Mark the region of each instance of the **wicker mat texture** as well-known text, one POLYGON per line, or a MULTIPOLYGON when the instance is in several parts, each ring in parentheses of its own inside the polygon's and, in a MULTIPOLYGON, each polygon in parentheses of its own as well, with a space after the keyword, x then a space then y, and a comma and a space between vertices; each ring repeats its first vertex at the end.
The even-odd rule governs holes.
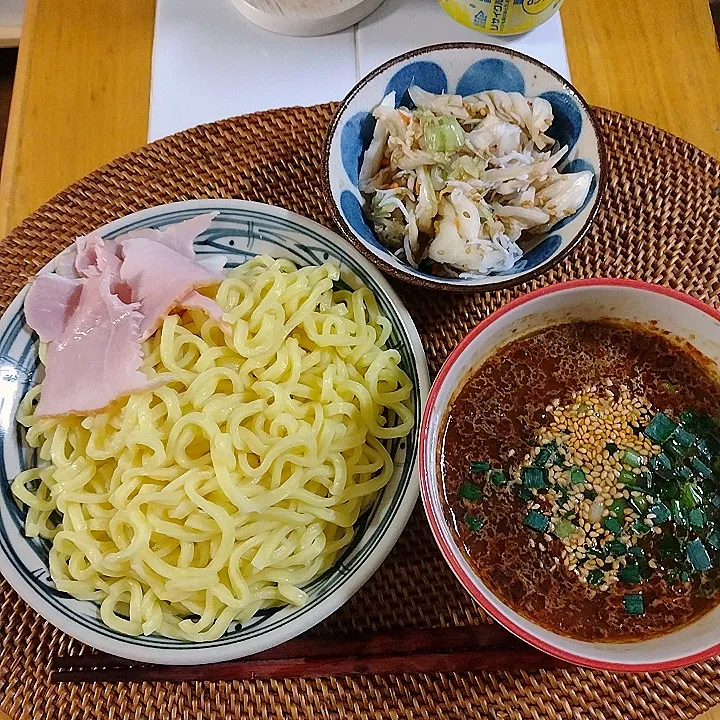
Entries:
MULTIPOLYGON (((526 671, 320 679, 309 681, 259 681, 173 684, 48 685, 47 664, 51 655, 89 650, 41 620, 0 577, 0 707, 14 720, 205 720, 225 718, 362 719, 575 718, 693 718, 720 701, 720 658, 679 671, 629 676, 582 669, 530 672, 526 671)), ((455 345, 480 319, 515 296, 545 284, 587 276, 633 277, 668 285, 720 307, 720 163, 676 137, 625 116, 597 108, 596 114, 607 149, 610 177, 602 207, 586 239, 560 265, 537 280, 509 291, 470 295, 439 294, 395 283, 414 317, 426 348, 433 373, 455 345)), ((286 207, 332 227, 320 179, 324 135, 335 105, 257 113, 195 128, 153 143, 94 172, 51 200, 12 232, 0 245, 0 305, 4 308, 32 274, 75 237, 127 213, 167 202, 196 198, 242 198, 286 207)), ((398 544, 380 570, 355 597, 316 630, 331 634, 387 628, 474 624, 490 621, 458 584, 442 561, 419 506, 398 544)))

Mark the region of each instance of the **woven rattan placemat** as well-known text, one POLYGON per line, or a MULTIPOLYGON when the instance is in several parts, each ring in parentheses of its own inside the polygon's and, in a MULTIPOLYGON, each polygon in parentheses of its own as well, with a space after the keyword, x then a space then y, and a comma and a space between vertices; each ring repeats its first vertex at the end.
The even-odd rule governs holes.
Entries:
MULTIPOLYGON (((50 656, 80 645, 46 623, 0 578, 0 707, 15 720, 79 720, 205 720, 225 718, 361 719, 576 718, 692 718, 720 701, 720 658, 679 671, 629 676, 579 669, 528 674, 524 671, 466 674, 377 676, 296 681, 260 681, 174 684, 48 685, 47 666, 50 656)), ((511 291, 472 295, 449 295, 423 291, 396 283, 417 323, 434 373, 455 344, 485 315, 515 296, 541 285, 578 277, 599 276, 634 277, 671 286, 720 307, 720 163, 683 141, 653 127, 607 110, 596 110, 609 161, 609 182, 602 208, 588 236, 560 266, 533 282, 511 291)), ((193 198, 242 198, 284 206, 332 227, 320 180, 323 139, 334 105, 259 113, 202 126, 161 140, 98 170, 58 195, 19 226, 0 246, 0 304, 4 308, 34 272, 78 235, 125 214, 157 204, 193 198)), ((318 632, 335 633, 383 628, 473 624, 490 621, 457 583, 441 559, 419 506, 394 551, 378 572, 354 598, 318 628, 318 632)))

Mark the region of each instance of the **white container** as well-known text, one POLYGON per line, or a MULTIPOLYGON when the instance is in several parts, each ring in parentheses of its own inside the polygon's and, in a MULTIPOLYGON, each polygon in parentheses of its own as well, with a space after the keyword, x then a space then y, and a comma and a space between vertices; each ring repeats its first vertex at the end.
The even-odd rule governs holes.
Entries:
POLYGON ((337 32, 358 23, 382 4, 382 0, 232 0, 235 7, 253 23, 267 30, 281 34, 295 36, 319 36, 337 32))

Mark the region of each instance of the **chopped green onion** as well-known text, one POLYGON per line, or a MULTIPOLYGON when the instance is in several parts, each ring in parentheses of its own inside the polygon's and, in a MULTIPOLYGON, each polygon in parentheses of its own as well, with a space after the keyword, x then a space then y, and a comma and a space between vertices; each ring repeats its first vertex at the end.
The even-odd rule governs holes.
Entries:
POLYGON ((639 559, 645 558, 645 552, 643 548, 639 546, 633 546, 628 549, 628 554, 632 555, 639 559))
POLYGON ((618 570, 618 580, 625 583, 633 584, 640 583, 642 580, 639 565, 628 565, 618 570))
POLYGON ((609 554, 615 557, 619 557, 627 553, 627 546, 625 543, 618 540, 614 540, 607 543, 606 544, 609 554))
POLYGON ((638 518, 631 523, 630 528, 633 533, 640 536, 644 535, 650 532, 651 528, 649 527, 638 518))
POLYGON ((534 495, 528 488, 524 487, 520 487, 517 492, 517 496, 521 501, 528 502, 534 499, 534 495))
POLYGON ((586 499, 591 500, 595 500, 597 496, 597 492, 592 487, 590 488, 586 488, 583 492, 583 497, 586 499))
POLYGON ((628 502, 631 506, 638 514, 643 515, 646 511, 648 507, 648 501, 645 496, 641 495, 637 497, 631 496, 628 502))
POLYGON ((686 426, 693 425, 696 421, 698 417, 694 411, 690 409, 682 411, 679 415, 678 419, 681 424, 686 426))
POLYGON ((614 500, 609 509, 610 514, 618 518, 623 519, 624 517, 624 511, 626 507, 625 499, 621 497, 614 500))
POLYGON ((621 462, 631 467, 637 468, 642 466, 646 460, 642 456, 633 450, 627 449, 624 453, 621 459, 621 462))
POLYGON ((609 516, 604 519, 603 524, 604 527, 611 532, 617 537, 623 530, 623 525, 619 522, 617 518, 609 516))
POLYGON ((474 533, 479 532, 483 527, 485 523, 485 518, 467 513, 464 518, 465 523, 469 530, 474 533))
POLYGON ((720 493, 716 493, 710 498, 710 502, 714 507, 719 508, 720 508, 720 493))
POLYGON ((624 607, 627 613, 633 615, 644 615, 644 602, 642 593, 633 593, 631 594, 625 594, 623 600, 624 607))
POLYGON ((679 484, 673 480, 674 481, 668 481, 662 486, 661 490, 662 500, 668 504, 672 500, 679 500, 681 493, 681 489, 679 484))
POLYGON ((706 522, 705 514, 701 508, 697 507, 689 511, 688 518, 690 526, 696 529, 700 529, 704 527, 706 522))
POLYGON ((704 477, 704 478, 708 478, 712 476, 712 470, 703 462, 697 457, 693 457, 691 463, 692 468, 700 475, 704 477))
POLYGON ((654 487, 653 480, 653 475, 649 471, 643 470, 637 475, 636 488, 646 493, 651 493, 654 487))
POLYGON ((696 450, 709 462, 714 457, 720 455, 720 442, 712 436, 697 438, 695 445, 696 450))
POLYGON ((548 474, 547 469, 531 466, 529 467, 523 467, 520 473, 523 485, 528 488, 543 489, 549 488, 547 480, 548 474))
POLYGON ((482 489, 476 484, 470 482, 466 482, 461 484, 458 490, 458 496, 465 500, 474 501, 482 499, 483 495, 482 489))
POLYGON ((709 546, 716 550, 720 550, 720 532, 717 530, 713 530, 707 537, 706 541, 709 546))
POLYGON ((673 464, 678 465, 684 461, 688 452, 688 448, 683 447, 671 441, 664 443, 664 452, 670 459, 673 464))
POLYGON ((580 468, 572 468, 570 475, 571 483, 576 485, 584 483, 586 480, 586 476, 584 471, 580 468))
POLYGON ((671 518, 671 513, 667 506, 663 502, 659 502, 649 507, 648 511, 655 516, 653 519, 653 524, 658 525, 666 522, 671 518))
POLYGON ((665 443, 676 429, 677 424, 671 420, 668 416, 659 411, 652 419, 644 431, 645 436, 651 440, 659 444, 665 443))
POLYGON ((504 471, 500 470, 492 470, 489 475, 490 480, 495 486, 501 487, 505 485, 507 481, 504 471))
POLYGON ((629 486, 633 486, 637 485, 638 481, 638 476, 626 469, 621 470, 618 478, 619 482, 629 486))
POLYGON ((566 519, 563 519, 554 525, 553 529, 553 533, 560 539, 564 539, 569 537, 577 531, 578 529, 573 523, 566 519))
POLYGON ((599 585, 602 581, 604 577, 604 572, 597 568, 590 571, 587 576, 587 580, 589 584, 594 585, 599 585))
POLYGON ((683 508, 692 508, 697 506, 702 500, 702 492, 695 484, 688 482, 683 485, 681 492, 680 503, 683 508))
POLYGON ((712 563, 705 547, 699 538, 694 540, 686 546, 686 555, 688 560, 695 570, 702 571, 708 570, 712 567, 712 563))
POLYGON ((651 457, 648 463, 648 467, 655 472, 662 470, 672 470, 672 464, 669 458, 664 452, 661 452, 651 457))
POLYGON ((677 468, 677 474, 680 479, 687 482, 692 482, 694 479, 694 475, 691 469, 684 465, 681 467, 677 468))
POLYGON ((695 435, 689 432, 681 426, 678 426, 673 433, 672 438, 673 442, 683 448, 688 448, 693 445, 697 438, 695 435))
POLYGON ((524 525, 542 533, 546 532, 550 522, 548 517, 536 511, 532 510, 524 517, 523 524, 524 525))
POLYGON ((689 582, 690 578, 690 576, 688 572, 685 571, 681 572, 680 577, 681 582, 685 583, 689 582))
POLYGON ((555 457, 557 450, 557 446, 554 441, 542 446, 538 452, 532 463, 534 466, 541 467, 545 467, 555 457))
POLYGON ((591 547, 586 550, 587 554, 596 557, 600 558, 604 558, 608 555, 609 551, 607 545, 601 547, 591 547))
POLYGON ((470 468, 471 472, 476 473, 483 473, 489 471, 491 466, 490 462, 486 461, 475 461, 470 463, 470 468))
POLYGON ((673 500, 670 502, 670 506, 674 522, 678 525, 687 526, 687 518, 684 512, 679 500, 673 500))

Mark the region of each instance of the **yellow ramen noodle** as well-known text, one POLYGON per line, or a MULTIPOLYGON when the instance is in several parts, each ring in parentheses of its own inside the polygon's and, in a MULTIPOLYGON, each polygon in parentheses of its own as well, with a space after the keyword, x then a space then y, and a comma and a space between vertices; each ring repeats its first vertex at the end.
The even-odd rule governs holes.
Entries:
POLYGON ((353 525, 393 474, 393 462, 382 441, 407 435, 413 425, 412 388, 396 350, 385 348, 392 328, 367 288, 350 291, 332 289, 340 273, 333 264, 297 269, 290 261, 259 257, 230 272, 215 294, 232 332, 226 333, 200 310, 170 315, 145 345, 146 373, 167 378, 160 388, 132 396, 113 409, 95 416, 42 419, 32 414, 42 386, 33 387, 22 402, 17 418, 27 429, 27 442, 38 450, 40 467, 22 472, 11 485, 14 495, 27 506, 26 535, 51 539, 50 572, 57 588, 79 599, 99 601, 102 620, 112 629, 131 635, 155 633, 197 642, 220 637, 232 622, 248 620, 260 609, 283 604, 302 605, 307 597, 301 586, 332 566, 353 537, 353 525))

